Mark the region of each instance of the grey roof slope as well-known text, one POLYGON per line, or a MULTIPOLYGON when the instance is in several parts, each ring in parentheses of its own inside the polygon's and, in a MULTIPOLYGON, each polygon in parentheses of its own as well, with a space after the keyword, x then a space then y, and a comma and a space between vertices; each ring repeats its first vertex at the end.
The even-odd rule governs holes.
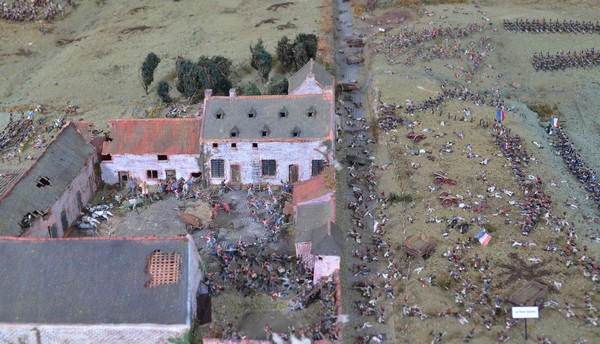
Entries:
POLYGON ((323 227, 327 230, 327 225, 331 218, 331 214, 333 213, 332 202, 328 201, 323 202, 319 202, 300 205, 297 209, 297 219, 295 227, 296 236, 296 242, 305 242, 313 240, 313 232, 323 227))
POLYGON ((331 95, 293 95, 291 96, 240 96, 232 98, 228 97, 210 97, 206 99, 205 114, 202 136, 204 140, 219 139, 233 139, 237 140, 252 139, 287 139, 292 138, 292 131, 297 128, 300 132, 297 139, 318 139, 326 137, 330 134, 332 110, 331 95), (230 132, 236 126, 239 131, 236 138, 230 137, 230 132), (261 132, 266 125, 270 130, 268 137, 263 137, 261 132), (280 111, 284 108, 288 111, 286 118, 281 118, 280 111), (307 111, 312 108, 316 113, 313 117, 308 117, 307 111), (248 115, 252 108, 256 113, 251 119, 248 115), (216 118, 219 112, 223 113, 222 119, 216 118))
POLYGON ((0 238, 0 250, 2 257, 0 272, 0 323, 77 324, 185 324, 187 319, 188 251, 188 239, 184 238, 134 240, 130 239, 50 239, 42 240, 0 238), (177 250, 181 255, 180 280, 178 284, 164 285, 151 288, 143 287, 149 279, 145 271, 147 257, 156 249, 169 253, 177 250))
POLYGON ((314 76, 316 81, 322 86, 326 88, 332 88, 334 80, 332 75, 322 66, 316 62, 312 59, 288 79, 288 91, 290 92, 294 90, 300 86, 311 72, 314 76))
POLYGON ((90 155, 96 154, 94 147, 86 142, 84 138, 78 133, 75 127, 72 123, 62 128, 37 161, 0 201, 0 235, 6 235, 15 236, 20 234, 20 228, 18 224, 27 213, 37 211, 46 212, 64 192, 82 168, 90 155), (47 177, 51 185, 38 188, 36 185, 41 176, 47 177))
POLYGON ((334 222, 330 222, 328 225, 322 226, 324 227, 313 231, 311 253, 315 255, 336 256, 342 256, 342 244, 341 236, 342 238, 341 230, 334 222))

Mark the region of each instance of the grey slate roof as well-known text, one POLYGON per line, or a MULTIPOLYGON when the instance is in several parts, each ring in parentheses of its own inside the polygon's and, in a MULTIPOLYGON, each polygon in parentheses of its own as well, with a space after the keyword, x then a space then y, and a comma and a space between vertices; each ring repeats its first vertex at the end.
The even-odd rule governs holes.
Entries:
POLYGON ((342 250, 341 239, 342 235, 341 230, 334 222, 329 222, 329 229, 327 225, 326 225, 313 231, 311 252, 313 255, 336 256, 342 256, 342 250), (330 235, 328 231, 332 232, 330 235))
POLYGON ((165 239, 142 238, 137 240, 100 238, 86 239, 36 239, 0 238, 0 250, 2 257, 0 272, 0 323, 77 324, 185 324, 187 319, 188 261, 189 251, 187 237, 165 239), (145 270, 147 257, 156 249, 169 253, 176 251, 181 254, 180 283, 147 288, 143 285, 149 280, 145 270))
POLYGON ((295 227, 296 237, 296 242, 305 242, 313 240, 313 232, 323 227, 327 230, 327 225, 331 219, 331 214, 333 213, 332 202, 328 201, 323 202, 318 202, 300 205, 297 210, 297 219, 295 227))
POLYGON ((280 96, 238 96, 233 98, 220 96, 206 98, 205 115, 202 135, 204 140, 222 139, 226 140, 279 139, 292 139, 292 132, 296 127, 300 132, 298 139, 320 139, 326 137, 330 134, 332 110, 331 95, 302 95, 280 96), (261 133, 266 124, 270 131, 268 137, 263 137, 261 133), (230 132, 235 126, 240 131, 236 137, 231 137, 230 132), (287 112, 286 118, 281 118, 280 113, 284 107, 287 112), (256 115, 251 119, 248 115, 252 108, 256 111, 256 115), (307 111, 315 112, 314 116, 308 117, 307 111), (217 119, 217 113, 222 113, 221 119, 217 119))
POLYGON ((334 80, 331 74, 322 66, 316 62, 312 59, 288 79, 288 88, 289 92, 299 87, 304 81, 311 72, 314 76, 316 81, 322 86, 326 88, 332 88, 334 80))
POLYGON ((0 201, 0 235, 16 236, 21 232, 18 224, 27 213, 37 211, 46 212, 64 192, 82 168, 90 155, 96 154, 94 147, 86 142, 84 138, 78 133, 75 126, 71 123, 63 128, 61 130, 35 163, 0 201), (47 177, 50 182, 50 186, 35 187, 41 176, 47 177))

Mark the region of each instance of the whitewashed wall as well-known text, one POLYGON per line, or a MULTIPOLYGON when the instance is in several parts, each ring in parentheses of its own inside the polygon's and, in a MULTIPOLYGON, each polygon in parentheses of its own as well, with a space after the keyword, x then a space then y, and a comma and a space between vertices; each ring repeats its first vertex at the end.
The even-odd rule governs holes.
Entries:
POLYGON ((334 271, 340 269, 340 262, 341 260, 339 256, 317 256, 314 260, 314 274, 313 281, 315 284, 323 277, 327 277, 333 275, 334 271))
POLYGON ((314 77, 307 77, 299 86, 290 93, 290 95, 311 94, 315 94, 332 93, 332 90, 328 89, 323 89, 316 81, 314 77))
POLYGON ((70 225, 75 221, 80 214, 80 206, 77 197, 77 192, 81 192, 81 200, 83 208, 94 195, 97 188, 94 173, 94 165, 96 161, 96 154, 92 154, 88 159, 78 174, 67 189, 52 206, 46 218, 38 217, 27 230, 23 235, 27 237, 50 237, 48 227, 56 226, 58 237, 62 237, 64 233, 61 218, 62 211, 65 210, 68 223, 70 225))
POLYGON ((182 338, 185 333, 191 328, 186 325, 155 325, 151 324, 143 325, 131 325, 127 324, 119 325, 55 325, 33 324, 14 324, 0 323, 0 342, 5 343, 20 343, 27 344, 50 343, 75 344, 128 344, 132 343, 157 344, 169 343, 169 339, 182 338))
POLYGON ((253 161, 268 160, 276 160, 276 176, 272 178, 267 178, 261 177, 261 182, 269 182, 273 184, 280 184, 280 180, 287 181, 289 176, 289 165, 298 165, 299 176, 299 180, 306 180, 311 177, 312 169, 312 160, 320 160, 331 161, 332 157, 332 152, 328 158, 317 151, 318 150, 324 153, 328 151, 323 141, 295 142, 264 142, 258 141, 258 149, 252 147, 252 142, 237 142, 237 148, 231 148, 231 142, 218 143, 218 148, 213 148, 211 142, 207 142, 204 146, 209 152, 209 157, 207 162, 207 171, 210 171, 211 164, 209 160, 216 159, 224 159, 225 178, 214 178, 210 175, 210 183, 214 184, 218 184, 223 180, 231 181, 231 165, 236 164, 240 165, 241 182, 245 184, 253 183, 253 161))
POLYGON ((153 185, 157 184, 159 180, 147 179, 147 170, 158 170, 158 179, 165 179, 166 175, 165 170, 175 170, 177 178, 182 177, 187 180, 191 175, 191 173, 200 172, 201 168, 198 164, 198 155, 183 154, 179 155, 168 155, 168 161, 158 161, 156 153, 152 155, 113 155, 111 161, 102 161, 101 168, 102 180, 108 184, 115 184, 119 182, 118 175, 119 171, 128 171, 130 178, 135 177, 140 181, 147 181, 148 184, 153 185))

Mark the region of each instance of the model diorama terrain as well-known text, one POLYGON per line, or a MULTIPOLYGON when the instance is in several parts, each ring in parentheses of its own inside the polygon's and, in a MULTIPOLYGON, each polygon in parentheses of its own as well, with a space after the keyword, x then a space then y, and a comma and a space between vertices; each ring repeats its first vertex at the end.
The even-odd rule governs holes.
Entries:
POLYGON ((587 1, 374 1, 370 0, 256 1, 45 1, 10 1, 0 7, 0 70, 5 79, 0 85, 0 255, 5 263, 0 288, 0 340, 7 343, 493 343, 501 342, 594 343, 598 335, 600 215, 598 84, 600 59, 599 3, 587 1))

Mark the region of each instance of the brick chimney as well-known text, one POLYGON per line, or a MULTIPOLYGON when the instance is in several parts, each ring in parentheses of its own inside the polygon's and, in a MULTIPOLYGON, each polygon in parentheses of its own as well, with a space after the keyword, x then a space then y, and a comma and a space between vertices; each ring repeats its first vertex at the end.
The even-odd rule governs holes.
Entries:
POLYGON ((229 91, 229 97, 231 98, 235 98, 237 96, 236 91, 236 89, 235 88, 231 88, 229 91))
POLYGON ((204 93, 204 97, 207 98, 212 96, 212 89, 205 89, 204 93))

